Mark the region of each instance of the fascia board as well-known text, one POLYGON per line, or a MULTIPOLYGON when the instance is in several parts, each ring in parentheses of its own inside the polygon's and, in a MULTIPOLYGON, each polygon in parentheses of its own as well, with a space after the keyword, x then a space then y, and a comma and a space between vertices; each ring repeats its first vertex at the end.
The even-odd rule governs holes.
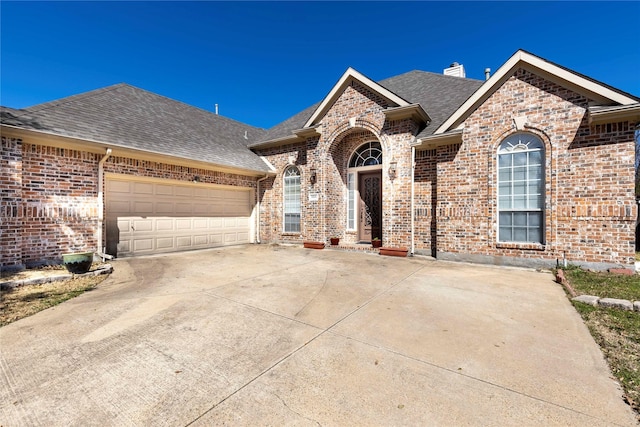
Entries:
POLYGON ((463 129, 452 131, 445 133, 437 135, 432 135, 418 139, 418 144, 414 145, 417 150, 424 150, 434 148, 438 146, 455 144, 462 142, 463 129))
POLYGON ((589 124, 597 124, 610 123, 618 121, 629 121, 640 122, 640 102, 632 105, 628 105, 598 108, 598 109, 589 110, 589 124))
POLYGON ((0 127, 2 136, 20 138, 23 142, 54 147, 94 153, 104 153, 107 148, 112 148, 112 156, 120 156, 143 160, 177 165, 214 171, 253 176, 264 176, 267 171, 241 168, 196 160, 183 157, 168 155, 164 153, 145 150, 136 149, 113 143, 88 139, 83 139, 60 135, 2 124, 0 127))
POLYGON ((439 134, 457 126, 465 119, 514 73, 516 69, 521 67, 577 92, 585 94, 594 99, 598 99, 602 102, 612 102, 624 105, 636 103, 635 99, 613 90, 603 85, 583 77, 524 51, 519 50, 502 66, 451 116, 433 133, 439 134))
POLYGON ((391 102, 400 106, 405 106, 410 104, 408 102, 372 80, 350 67, 349 67, 342 76, 329 93, 324 99, 304 125, 303 127, 306 128, 314 125, 326 112, 353 79, 366 86, 391 102))
POLYGON ((273 139, 257 143, 253 143, 248 146, 248 148, 253 149, 261 149, 271 147, 284 145, 298 143, 303 142, 306 140, 296 135, 289 135, 287 136, 273 139))

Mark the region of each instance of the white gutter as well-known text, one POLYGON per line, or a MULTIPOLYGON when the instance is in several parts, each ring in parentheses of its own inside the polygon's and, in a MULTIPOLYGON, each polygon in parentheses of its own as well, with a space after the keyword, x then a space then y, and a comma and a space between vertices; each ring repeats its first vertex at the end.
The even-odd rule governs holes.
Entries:
POLYGON ((415 211, 414 207, 415 185, 415 146, 411 146, 411 198, 410 202, 411 216, 411 242, 410 255, 413 256, 415 249, 415 211))
POLYGON ((256 243, 260 244, 261 243, 260 236, 260 183, 269 177, 269 175, 265 175, 265 176, 257 180, 256 209, 256 243))
POLYGON ((112 148, 107 148, 106 153, 99 162, 98 167, 98 217, 99 221, 97 246, 97 250, 96 252, 104 254, 107 247, 101 248, 104 232, 104 194, 103 190, 104 184, 104 171, 103 166, 106 161, 110 156, 112 152, 112 148))

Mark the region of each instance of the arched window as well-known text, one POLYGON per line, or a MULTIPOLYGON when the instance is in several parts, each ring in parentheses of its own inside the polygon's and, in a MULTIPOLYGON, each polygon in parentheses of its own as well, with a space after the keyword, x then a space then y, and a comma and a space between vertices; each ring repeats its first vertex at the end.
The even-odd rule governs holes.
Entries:
POLYGON ((284 232, 296 233, 300 232, 301 192, 301 187, 300 172, 297 168, 292 166, 287 168, 284 172, 284 186, 283 205, 284 217, 284 232))
POLYGON ((501 143, 498 149, 498 236, 498 242, 529 242, 544 243, 544 191, 545 187, 544 164, 544 144, 537 136, 526 133, 517 133, 510 136, 501 143))
POLYGON ((372 141, 364 144, 357 149, 352 155, 349 164, 349 168, 375 165, 382 165, 382 149, 380 143, 376 141, 372 141))

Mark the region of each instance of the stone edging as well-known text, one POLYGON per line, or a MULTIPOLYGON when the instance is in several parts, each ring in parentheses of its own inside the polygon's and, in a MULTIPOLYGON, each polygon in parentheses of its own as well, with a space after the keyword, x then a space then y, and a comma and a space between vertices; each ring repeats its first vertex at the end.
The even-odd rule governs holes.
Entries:
POLYGON ((556 276, 556 282, 563 285, 567 290, 571 296, 571 301, 576 301, 594 306, 598 306, 608 308, 615 308, 630 311, 640 312, 640 301, 631 302, 631 301, 622 299, 606 298, 601 298, 597 296, 585 295, 578 295, 567 280, 562 269, 558 269, 556 276))
POLYGON ((111 264, 105 264, 96 269, 83 274, 79 274, 65 273, 56 275, 36 277, 12 281, 0 282, 0 289, 5 290, 3 289, 13 288, 26 285, 30 285, 48 283, 58 281, 68 280, 77 277, 97 276, 104 274, 109 274, 113 272, 113 268, 111 264))

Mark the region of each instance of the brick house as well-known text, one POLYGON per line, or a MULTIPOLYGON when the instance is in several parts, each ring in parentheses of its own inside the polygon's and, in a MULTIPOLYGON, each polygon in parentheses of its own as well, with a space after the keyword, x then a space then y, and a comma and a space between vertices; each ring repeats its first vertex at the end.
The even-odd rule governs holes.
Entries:
POLYGON ((560 259, 597 268, 633 265, 637 211, 634 192, 634 131, 640 122, 640 99, 526 52, 518 51, 486 81, 466 79, 461 65, 452 66, 442 74, 414 71, 377 82, 349 68, 321 101, 269 130, 256 128, 127 85, 121 84, 20 110, 2 108, 0 231, 0 268, 9 269, 59 261, 61 253, 85 250, 105 251, 120 257, 244 243, 322 241, 339 236, 343 245, 357 247, 379 237, 385 246, 408 248, 409 252, 445 259, 512 265, 550 266, 560 259))

